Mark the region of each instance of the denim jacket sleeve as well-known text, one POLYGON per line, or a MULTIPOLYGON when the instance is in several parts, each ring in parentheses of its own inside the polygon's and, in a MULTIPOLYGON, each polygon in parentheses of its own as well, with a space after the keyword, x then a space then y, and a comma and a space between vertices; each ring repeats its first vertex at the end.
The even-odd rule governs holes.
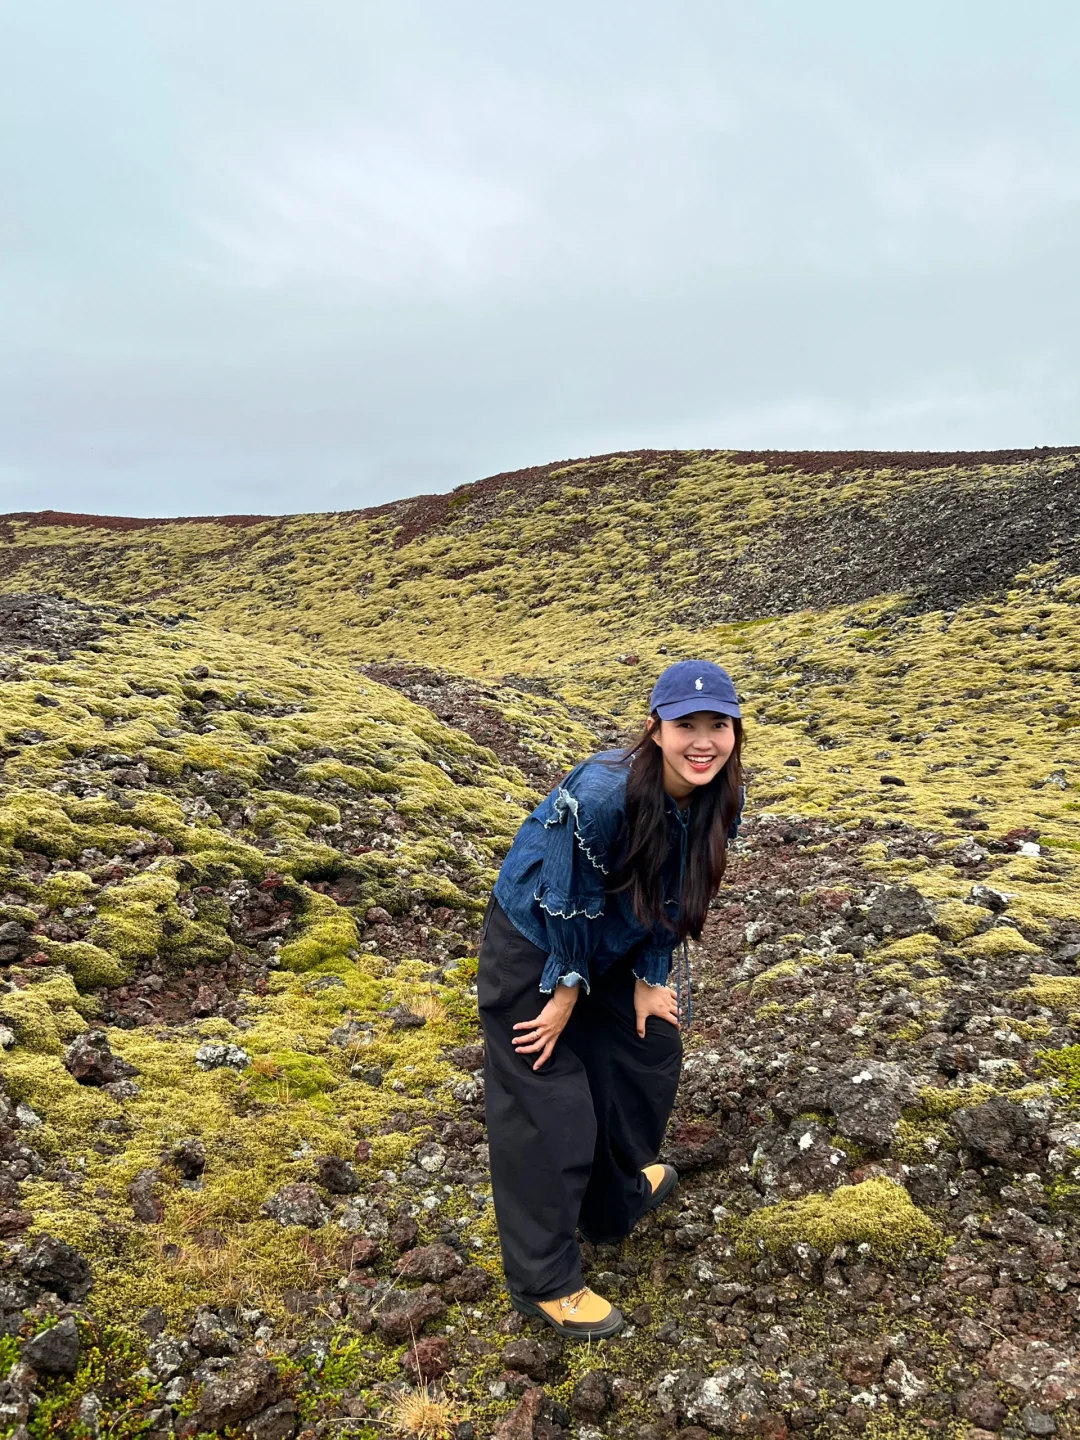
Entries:
POLYGON ((545 819, 546 845, 535 897, 543 914, 550 953, 538 986, 543 993, 552 993, 560 978, 577 975, 587 994, 590 988, 589 960, 595 951, 598 936, 595 922, 604 915, 606 900, 605 882, 609 869, 608 854, 615 823, 610 796, 582 778, 580 768, 571 773, 555 793, 549 817, 545 819))
POLYGON ((642 953, 634 963, 633 972, 636 977, 653 986, 666 985, 671 968, 673 952, 678 941, 674 931, 661 924, 656 924, 650 933, 648 942, 642 953))

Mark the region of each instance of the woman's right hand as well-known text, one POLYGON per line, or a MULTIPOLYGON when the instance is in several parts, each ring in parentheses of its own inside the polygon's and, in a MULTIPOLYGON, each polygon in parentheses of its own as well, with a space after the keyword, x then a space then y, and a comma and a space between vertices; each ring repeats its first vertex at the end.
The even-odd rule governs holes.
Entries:
POLYGON ((556 984, 551 997, 535 1019, 515 1023, 512 1028, 526 1033, 514 1036, 511 1043, 519 1054, 540 1053, 532 1068, 537 1071, 550 1057, 558 1038, 568 1021, 576 1002, 580 985, 571 986, 556 984))

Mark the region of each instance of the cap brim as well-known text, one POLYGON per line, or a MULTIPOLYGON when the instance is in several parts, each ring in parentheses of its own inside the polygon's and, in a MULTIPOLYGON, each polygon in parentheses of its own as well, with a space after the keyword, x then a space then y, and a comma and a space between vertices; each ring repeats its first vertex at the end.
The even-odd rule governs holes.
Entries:
POLYGON ((738 703, 706 696, 696 696, 691 700, 670 702, 656 706, 657 714, 664 720, 673 720, 698 712, 720 713, 735 718, 741 718, 741 710, 738 703))

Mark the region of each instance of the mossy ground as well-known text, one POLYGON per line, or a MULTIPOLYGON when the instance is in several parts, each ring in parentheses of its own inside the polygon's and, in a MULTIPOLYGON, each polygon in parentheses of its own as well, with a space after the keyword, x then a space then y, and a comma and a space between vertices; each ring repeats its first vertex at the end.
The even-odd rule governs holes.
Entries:
MULTIPOLYGON (((178 1324, 199 1301, 254 1304, 288 1329, 284 1293, 332 1280, 343 1233, 332 1224, 299 1237, 261 1214, 262 1201, 285 1182, 311 1178, 313 1156, 370 1154, 356 1165, 366 1188, 406 1165, 431 1115, 454 1110, 447 1047, 477 1038, 470 953, 438 981, 425 980, 455 917, 475 925, 510 837, 539 795, 518 767, 356 667, 396 659, 466 678, 525 749, 556 770, 643 720, 649 686, 670 659, 705 654, 731 669, 744 704, 751 814, 819 818, 853 830, 871 820, 936 834, 935 864, 878 829, 860 857, 870 873, 916 886, 937 906, 935 928, 879 947, 857 986, 903 988, 944 1010, 948 952, 975 966, 1032 962, 1024 997, 1055 1017, 1080 1012, 1080 979, 1040 973, 1036 957, 1064 925, 1080 925, 1080 581, 1057 559, 1002 578, 1003 593, 931 609, 898 592, 733 620, 719 576, 735 562, 752 571, 759 544, 782 524, 858 499, 870 512, 941 486, 1009 487, 1010 466, 812 476, 701 454, 658 469, 632 457, 566 469, 540 493, 452 498, 438 524, 409 534, 407 510, 267 520, 249 525, 174 523, 129 531, 10 520, 5 591, 55 589, 107 607, 100 636, 66 660, 24 650, 0 684, 5 789, 0 800, 0 902, 34 931, 35 964, 19 964, 0 1008, 18 1043, 0 1057, 5 1087, 43 1117, 33 1142, 53 1168, 22 1187, 35 1226, 74 1242, 94 1263, 94 1322, 125 1331, 152 1304, 178 1324), (137 1066, 138 1095, 121 1100, 73 1081, 62 1064, 65 1045, 100 1017, 110 993, 152 968, 165 975, 237 961, 269 972, 240 1015, 107 1029, 114 1051, 137 1066), (987 882, 1009 893, 1009 926, 968 901, 972 874, 949 858, 959 841, 1033 830, 1041 854, 995 854, 987 882), (238 928, 236 896, 268 886, 286 923, 269 942, 238 928), (429 933, 406 953, 360 938, 371 906, 429 933), (135 1223, 126 1190, 141 1169, 160 1169, 161 1222, 135 1223), (186 1189, 168 1158, 175 1143, 200 1137, 209 1155, 202 1189, 186 1189), (193 1053, 211 1038, 241 1043, 252 1061, 245 1071, 198 1069, 193 1053), (437 994, 445 1018, 391 1032, 388 1010, 437 994), (330 1032, 350 1019, 372 1024, 355 1050, 329 1044, 330 1032), (352 1074, 357 1060, 386 1072, 381 1089, 352 1074)), ((885 1179, 749 1216, 739 1242, 759 1253, 798 1239, 939 1248, 942 1232, 885 1179)), ((794 930, 778 938, 784 954, 748 983, 757 1026, 781 1025, 793 987, 810 985, 821 960, 794 930)), ((437 1217, 463 1218, 479 1264, 500 1277, 491 1210, 457 1190, 420 1218, 422 1239, 435 1238, 437 1217)), ((946 1142, 950 1099, 926 1093, 902 1121, 893 1155, 913 1164, 946 1142)), ((323 1380, 371 1384, 397 1376, 401 1353, 340 1336, 323 1380)), ((630 1298, 675 1316, 678 1298, 648 1272, 663 1250, 647 1239, 630 1298)), ((1070 1089, 1076 1062, 1064 1048, 1045 1052, 1044 1075, 1070 1089)), ((643 1377, 664 1358, 644 1336, 620 1364, 643 1377)), ((499 1414, 485 1389, 498 1372, 497 1354, 477 1364, 475 1398, 483 1414, 499 1414)), ((457 1322, 495 1340, 503 1298, 457 1322)), ((565 1401, 584 1358, 574 1355, 554 1391, 565 1401)))

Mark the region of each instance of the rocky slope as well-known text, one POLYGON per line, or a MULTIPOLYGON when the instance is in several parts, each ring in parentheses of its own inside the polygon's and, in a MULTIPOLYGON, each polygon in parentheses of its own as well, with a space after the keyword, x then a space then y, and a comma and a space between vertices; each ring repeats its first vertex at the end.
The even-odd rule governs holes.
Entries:
POLYGON ((1080 890, 1080 525, 1077 451, 981 456, 635 455, 554 466, 356 515, 149 523, 51 515, 6 517, 0 601, 0 1375, 0 1434, 16 1436, 373 1436, 388 1432, 514 1437, 719 1435, 1018 1436, 1080 1433, 1080 890), (585 1247, 589 1276, 633 1321, 615 1341, 577 1348, 511 1313, 502 1289, 487 1174, 479 1036, 472 992, 478 917, 519 819, 571 762, 640 724, 650 682, 670 657, 705 653, 731 667, 746 701, 750 812, 694 963, 696 1002, 680 1099, 664 1152, 684 1176, 676 1195, 621 1247, 585 1247))

